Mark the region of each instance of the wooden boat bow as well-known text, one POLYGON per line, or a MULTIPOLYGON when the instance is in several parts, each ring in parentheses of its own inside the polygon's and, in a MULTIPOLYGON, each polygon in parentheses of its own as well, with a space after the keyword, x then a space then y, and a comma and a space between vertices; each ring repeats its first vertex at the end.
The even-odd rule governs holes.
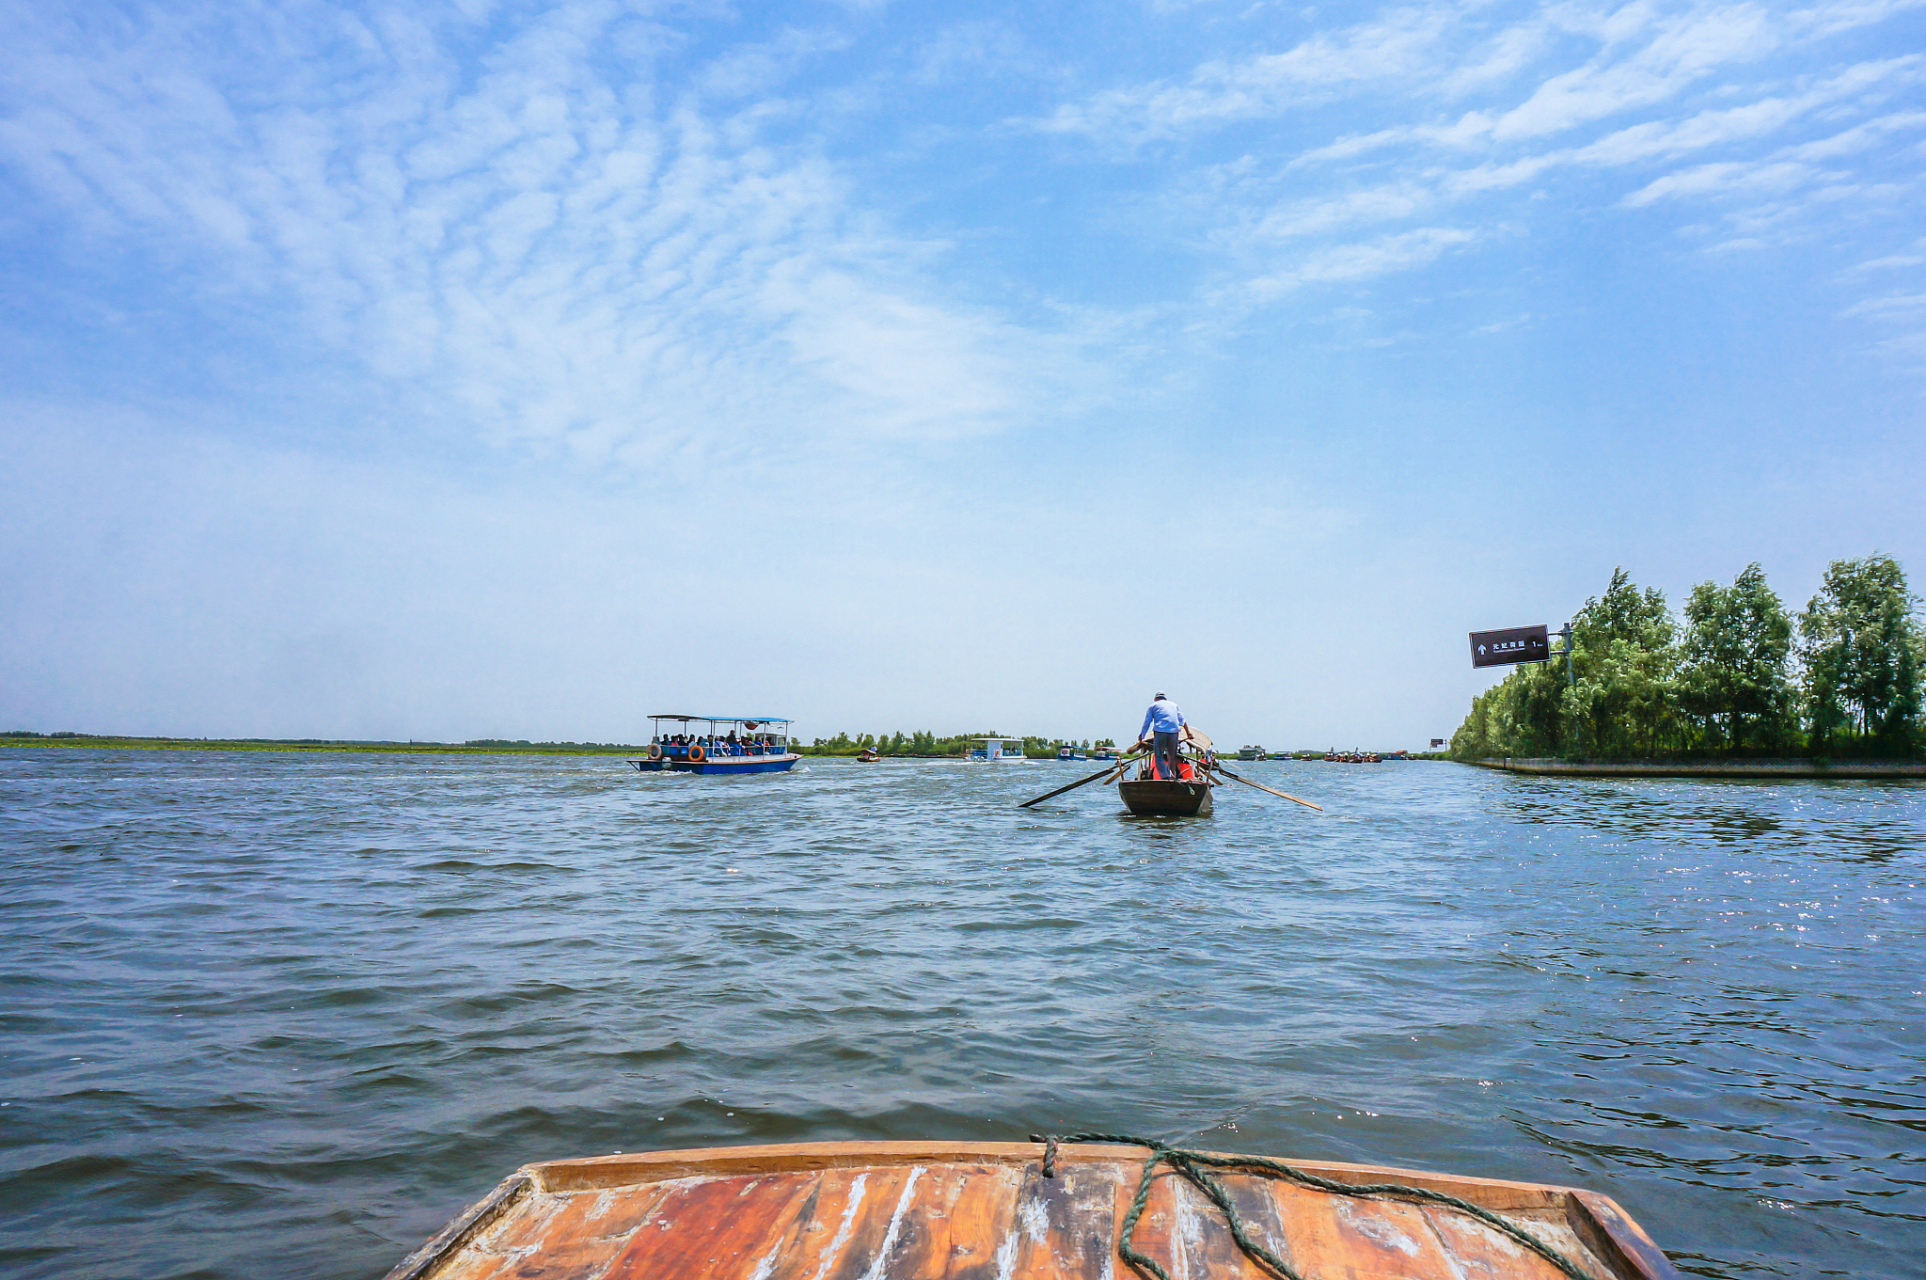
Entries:
MULTIPOLYGON (((1136 1197, 1148 1151, 1134 1146, 1085 1144, 1060 1146, 1049 1177, 1040 1143, 851 1142, 791 1144, 639 1153, 537 1163, 519 1170, 391 1272, 387 1280, 854 1280, 1107 1280, 1132 1274, 1116 1254, 1120 1225, 1136 1197)), ((1343 1196, 1224 1168, 1219 1177, 1248 1228, 1305 1280, 1564 1280, 1559 1269, 1477 1220, 1443 1206, 1343 1196)), ((1301 1163, 1295 1167, 1336 1183, 1363 1185, 1391 1181, 1464 1199, 1521 1226, 1579 1264, 1597 1280, 1676 1280, 1677 1274, 1649 1237, 1609 1198, 1571 1188, 1341 1163, 1301 1163)), ((1180 1175, 1155 1171, 1135 1233, 1136 1248, 1174 1280, 1276 1280, 1237 1248, 1214 1205, 1180 1175)))

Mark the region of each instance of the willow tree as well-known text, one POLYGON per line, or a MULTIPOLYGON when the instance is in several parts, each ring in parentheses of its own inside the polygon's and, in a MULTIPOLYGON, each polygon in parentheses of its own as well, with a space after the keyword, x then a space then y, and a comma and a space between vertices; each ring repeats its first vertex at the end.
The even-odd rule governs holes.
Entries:
POLYGON ((1638 590, 1623 567, 1616 569, 1604 596, 1587 600, 1572 623, 1575 681, 1563 696, 1566 753, 1590 757, 1650 756, 1683 744, 1680 738, 1674 683, 1677 627, 1662 592, 1655 588, 1638 590))
POLYGON ((1890 557, 1876 553, 1862 560, 1834 561, 1827 569, 1821 589, 1799 618, 1806 708, 1814 751, 1833 750, 1855 736, 1881 752, 1899 753, 1918 749, 1921 738, 1921 667, 1926 664, 1926 640, 1917 615, 1919 599, 1910 593, 1902 568, 1890 557))
POLYGON ((1702 746, 1723 751, 1780 749, 1790 744, 1797 731, 1795 691, 1787 671, 1793 626, 1779 597, 1770 588, 1757 561, 1741 572, 1728 589, 1709 581, 1695 585, 1684 609, 1686 624, 1682 638, 1677 692, 1680 711, 1700 729, 1702 746))

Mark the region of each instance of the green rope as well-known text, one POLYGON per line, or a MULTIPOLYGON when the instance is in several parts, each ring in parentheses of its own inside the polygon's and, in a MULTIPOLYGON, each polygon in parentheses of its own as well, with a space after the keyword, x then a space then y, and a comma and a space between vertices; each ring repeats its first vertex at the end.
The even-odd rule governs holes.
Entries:
POLYGON ((1180 1148, 1130 1135, 1080 1133, 1064 1136, 1031 1134, 1031 1141, 1045 1143, 1044 1177, 1054 1177, 1058 1143, 1100 1143, 1144 1147, 1151 1153, 1144 1163, 1137 1193, 1120 1226, 1118 1255, 1138 1271, 1160 1280, 1171 1280, 1166 1269, 1134 1247, 1134 1231, 1147 1203, 1157 1165, 1166 1164, 1197 1188, 1219 1208, 1240 1251, 1281 1280, 1306 1280, 1281 1258, 1251 1238, 1228 1192, 1209 1169, 1239 1170, 1275 1176, 1330 1193, 1356 1197, 1392 1199, 1443 1205, 1465 1212, 1537 1254, 1573 1280, 1596 1280, 1587 1271, 1529 1232, 1487 1209, 1446 1193, 1397 1183, 1349 1184, 1326 1179, 1279 1161, 1253 1156, 1223 1156, 1180 1148))

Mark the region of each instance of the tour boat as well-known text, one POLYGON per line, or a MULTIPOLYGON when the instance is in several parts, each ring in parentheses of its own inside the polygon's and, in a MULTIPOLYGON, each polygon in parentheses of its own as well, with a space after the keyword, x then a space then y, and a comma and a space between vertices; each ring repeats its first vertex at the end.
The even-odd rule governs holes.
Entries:
POLYGON ((1085 752, 1069 746, 1063 746, 1057 750, 1056 759, 1061 762, 1087 761, 1092 757, 1085 752))
POLYGON ((1238 759, 1244 761, 1262 761, 1267 758, 1264 749, 1261 745, 1247 745, 1239 748, 1238 759))
POLYGON ((668 772, 710 774, 745 774, 787 771, 802 757, 791 749, 788 719, 776 717, 720 717, 662 713, 651 717, 651 744, 646 758, 628 760, 640 772, 668 772), (667 734, 661 731, 665 722, 675 727, 667 734))
POLYGON ((1124 1144, 1113 1135, 1089 1135, 1089 1143, 1054 1139, 1024 1143, 830 1142, 634 1153, 536 1163, 522 1167, 389 1273, 387 1280, 513 1280, 524 1277, 612 1280, 935 1280, 940 1277, 1010 1280, 1118 1280, 1162 1274, 1173 1280, 1268 1280, 1291 1273, 1313 1280, 1467 1280, 1680 1280, 1664 1253, 1613 1199, 1560 1186, 1343 1163, 1297 1163, 1124 1144), (1246 1244, 1234 1237, 1225 1206, 1237 1215, 1246 1244))
POLYGON ((1022 739, 986 737, 970 739, 985 744, 968 752, 964 759, 972 761, 1021 761, 1027 759, 1022 749, 1022 739))

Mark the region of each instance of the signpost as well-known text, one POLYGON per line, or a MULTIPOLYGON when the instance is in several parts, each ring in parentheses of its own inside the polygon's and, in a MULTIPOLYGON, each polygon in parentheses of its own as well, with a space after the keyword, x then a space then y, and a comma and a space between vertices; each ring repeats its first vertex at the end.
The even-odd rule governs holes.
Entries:
POLYGON ((1572 628, 1568 622, 1558 634, 1564 643, 1561 651, 1550 650, 1548 627, 1544 625, 1469 633, 1474 668, 1550 661, 1555 655, 1566 658, 1568 684, 1575 682, 1573 662, 1572 628))
POLYGON ((1546 625, 1470 633, 1473 668, 1546 661, 1551 657, 1546 625))

